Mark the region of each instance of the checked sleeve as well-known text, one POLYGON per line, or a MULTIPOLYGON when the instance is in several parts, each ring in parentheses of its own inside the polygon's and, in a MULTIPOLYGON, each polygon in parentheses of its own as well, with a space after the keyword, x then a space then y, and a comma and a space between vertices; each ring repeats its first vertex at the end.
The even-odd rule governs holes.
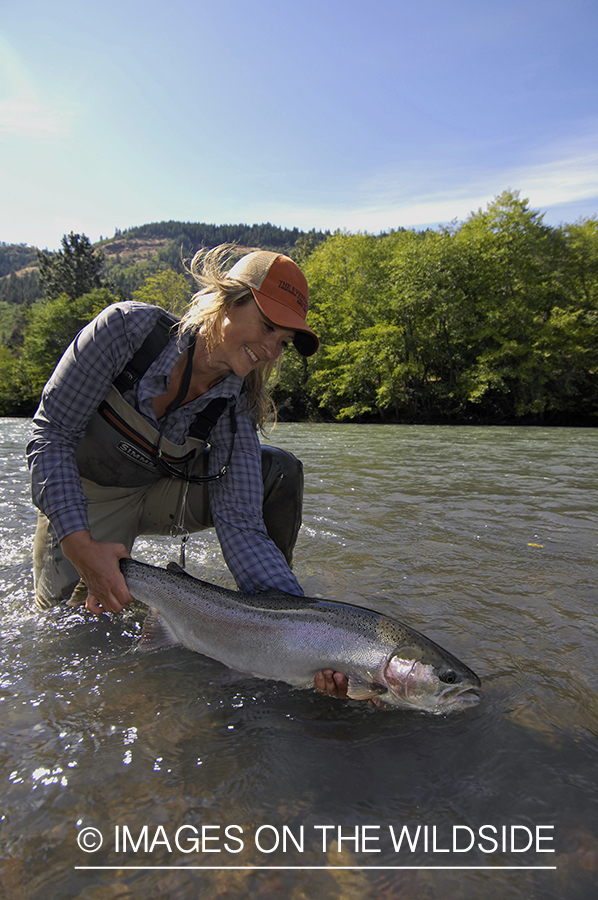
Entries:
MULTIPOLYGON (((225 560, 241 590, 249 593, 273 588, 302 597, 303 591, 281 552, 269 537, 262 516, 263 493, 261 449, 255 428, 243 412, 237 416, 237 431, 230 469, 223 478, 210 484, 210 500, 212 516, 225 560)), ((210 474, 215 474, 226 461, 230 444, 230 421, 228 415, 222 415, 210 437, 210 474)))

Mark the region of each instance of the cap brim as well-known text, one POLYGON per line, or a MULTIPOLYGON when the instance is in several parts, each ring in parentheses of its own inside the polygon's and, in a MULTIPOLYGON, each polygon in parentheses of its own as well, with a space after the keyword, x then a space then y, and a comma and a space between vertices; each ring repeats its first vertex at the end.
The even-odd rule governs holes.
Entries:
POLYGON ((317 336, 306 324, 304 319, 287 306, 276 301, 252 287, 251 291, 259 307, 264 314, 273 324, 296 331, 293 342, 298 352, 302 355, 308 357, 316 353, 319 347, 319 340, 317 336))

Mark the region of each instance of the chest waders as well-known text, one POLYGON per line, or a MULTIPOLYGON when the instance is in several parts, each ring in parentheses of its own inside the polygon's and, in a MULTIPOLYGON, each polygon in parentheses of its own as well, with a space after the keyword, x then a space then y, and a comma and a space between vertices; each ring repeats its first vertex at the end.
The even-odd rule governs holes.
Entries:
MULTIPOLYGON (((88 499, 88 512, 91 534, 95 540, 122 543, 131 551, 135 538, 140 535, 162 535, 181 536, 182 563, 187 535, 213 526, 206 482, 225 477, 232 456, 236 426, 234 400, 216 398, 195 418, 184 445, 175 444, 162 437, 159 431, 124 400, 118 388, 133 388, 169 340, 173 319, 164 314, 90 420, 85 434, 75 451, 84 493, 88 499), (226 464, 213 476, 207 476, 210 431, 227 408, 231 419, 231 443, 226 464)), ((303 488, 303 465, 291 454, 277 448, 262 447, 262 475, 264 483, 263 517, 269 535, 290 564, 301 521, 303 488)), ((43 609, 70 598, 73 606, 85 601, 84 584, 72 594, 79 582, 78 572, 64 556, 46 517, 40 512, 34 545, 35 605, 43 609)), ((183 382, 177 401, 181 403, 188 389, 183 382)), ((188 378, 191 372, 192 345, 189 353, 188 378)))
POLYGON ((89 422, 84 436, 76 448, 76 461, 81 475, 99 485, 122 487, 134 487, 153 484, 165 477, 171 476, 185 479, 201 459, 208 443, 204 439, 187 437, 184 444, 178 445, 167 440, 150 423, 125 401, 116 388, 112 387, 107 396, 89 422))

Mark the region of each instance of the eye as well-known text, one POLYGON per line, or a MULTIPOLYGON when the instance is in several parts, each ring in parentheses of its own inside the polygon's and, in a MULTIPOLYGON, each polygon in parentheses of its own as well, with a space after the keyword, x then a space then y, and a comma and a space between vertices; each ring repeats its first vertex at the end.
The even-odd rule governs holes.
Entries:
POLYGON ((455 684, 458 679, 457 675, 454 671, 450 669, 439 673, 439 679, 443 682, 449 684, 455 684))

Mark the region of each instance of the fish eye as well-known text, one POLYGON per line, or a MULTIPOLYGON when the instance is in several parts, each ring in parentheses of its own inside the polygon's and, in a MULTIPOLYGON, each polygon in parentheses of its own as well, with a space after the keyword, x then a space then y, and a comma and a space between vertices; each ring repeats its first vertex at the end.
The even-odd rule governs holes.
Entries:
POLYGON ((449 669, 440 673, 439 674, 439 679, 443 682, 449 684, 455 684, 458 679, 457 675, 455 671, 449 669))

